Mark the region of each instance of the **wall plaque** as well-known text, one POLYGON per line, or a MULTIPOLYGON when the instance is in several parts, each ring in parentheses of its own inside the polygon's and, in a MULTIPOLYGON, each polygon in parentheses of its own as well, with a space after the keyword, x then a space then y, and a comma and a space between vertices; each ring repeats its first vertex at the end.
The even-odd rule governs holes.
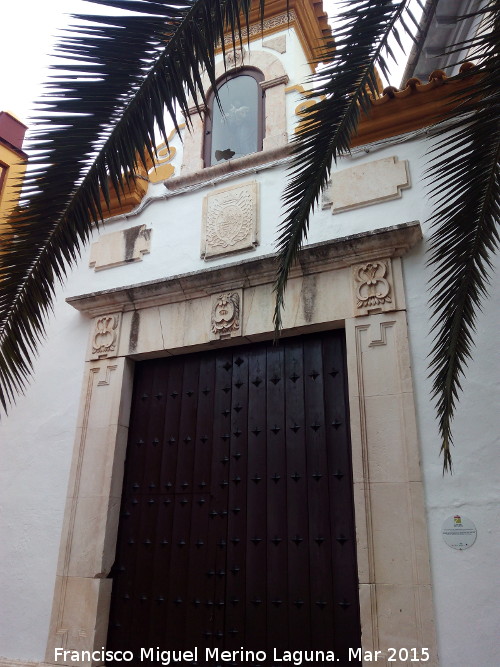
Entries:
POLYGON ((442 535, 446 544, 452 548, 459 550, 463 550, 472 546, 476 540, 477 534, 477 530, 473 522, 469 519, 463 516, 457 514, 445 520, 442 527, 442 535))
POLYGON ((408 160, 399 161, 395 155, 390 157, 368 162, 334 172, 329 184, 323 193, 322 208, 331 208, 332 215, 334 214, 391 200, 401 198, 403 189, 410 187, 408 160))
POLYGON ((201 256, 206 259, 217 256, 253 249, 257 245, 258 221, 258 185, 255 181, 215 191, 205 197, 203 207, 203 225, 201 251, 201 256))

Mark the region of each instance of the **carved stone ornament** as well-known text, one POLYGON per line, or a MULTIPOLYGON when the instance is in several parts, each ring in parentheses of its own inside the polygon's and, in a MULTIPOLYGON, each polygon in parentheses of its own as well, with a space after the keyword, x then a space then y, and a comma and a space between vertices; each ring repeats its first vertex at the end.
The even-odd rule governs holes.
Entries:
POLYGON ((270 49, 274 50, 282 54, 286 52, 287 48, 286 39, 286 35, 280 35, 263 41, 263 46, 270 49))
MULTIPOLYGON (((260 21, 249 26, 248 31, 245 28, 245 38, 259 37, 271 30, 274 31, 283 26, 286 30, 293 23, 296 21, 296 14, 294 10, 290 9, 289 13, 286 13, 270 17, 264 20, 262 24, 260 21)), ((232 34, 226 34, 224 40, 225 44, 230 45, 232 44, 232 34)))
POLYGON ((353 267, 354 286, 356 307, 356 315, 363 315, 373 312, 385 311, 394 309, 393 298, 393 291, 391 283, 390 268, 390 260, 381 260, 377 261, 372 261, 359 265, 353 267))
POLYGON ((227 52, 225 57, 228 69, 238 67, 243 65, 246 51, 243 48, 239 49, 236 48, 227 52))
POLYGON ((222 339, 242 334, 240 333, 240 326, 241 290, 237 291, 229 291, 212 296, 211 325, 211 331, 215 339, 222 339))
POLYGON ((203 229, 201 255, 206 259, 216 256, 225 255, 254 248, 257 244, 257 183, 253 182, 243 185, 235 186, 211 193, 205 197, 203 211, 203 229))
POLYGON ((118 345, 118 338, 120 319, 120 314, 114 314, 97 318, 93 335, 92 336, 92 355, 100 358, 112 356, 115 356, 118 345))

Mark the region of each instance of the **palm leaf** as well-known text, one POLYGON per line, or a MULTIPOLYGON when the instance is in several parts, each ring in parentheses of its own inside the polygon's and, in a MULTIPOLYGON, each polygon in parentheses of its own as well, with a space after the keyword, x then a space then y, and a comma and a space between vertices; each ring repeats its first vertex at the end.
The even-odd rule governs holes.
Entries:
MULTIPOLYGON (((486 294, 492 255, 498 245, 499 181, 499 133, 498 118, 500 95, 498 46, 500 42, 500 0, 490 0, 484 8, 462 18, 479 17, 484 19, 482 29, 474 39, 452 46, 450 52, 469 50, 468 57, 481 59, 480 80, 472 70, 463 75, 470 83, 466 91, 450 100, 449 115, 456 119, 451 127, 449 122, 442 128, 443 137, 432 150, 433 163, 429 174, 435 206, 430 262, 434 268, 431 303, 437 329, 430 365, 442 441, 443 470, 451 469, 451 425, 464 369, 471 353, 476 315, 486 294)), ((378 2, 347 2, 347 9, 340 17, 341 28, 335 32, 337 42, 328 49, 325 60, 331 59, 329 66, 313 77, 313 83, 319 84, 313 96, 323 95, 323 100, 310 109, 308 120, 295 145, 291 177, 283 198, 287 207, 278 242, 279 264, 276 286, 275 329, 279 333, 288 274, 307 235, 309 218, 329 177, 332 160, 349 151, 350 139, 354 135, 361 111, 369 109, 369 92, 375 88, 374 69, 376 64, 385 72, 384 52, 391 56, 386 44, 391 31, 397 39, 398 22, 409 33, 405 20, 407 13, 412 23, 416 22, 403 3, 378 2)))
POLYGON ((361 112, 370 110, 370 95, 375 95, 377 84, 375 72, 376 65, 386 74, 387 67, 384 55, 392 55, 387 45, 389 37, 396 32, 408 10, 409 0, 404 0, 395 3, 391 0, 351 0, 343 3, 345 8, 338 18, 338 28, 334 30, 336 42, 327 44, 324 52, 317 58, 329 63, 310 78, 315 90, 308 98, 322 96, 322 100, 308 109, 308 114, 295 143, 289 182, 283 196, 286 216, 281 224, 277 243, 278 253, 278 273, 275 285, 276 299, 274 318, 276 334, 281 329, 285 290, 289 272, 307 235, 309 219, 328 180, 333 162, 341 155, 348 153, 351 140, 356 131, 361 112))
POLYGON ((478 37, 461 45, 470 49, 469 57, 481 59, 480 68, 467 71, 463 76, 470 83, 458 98, 451 99, 450 104, 455 106, 455 120, 440 128, 437 142, 430 152, 432 164, 428 171, 428 182, 437 183, 430 191, 436 206, 432 218, 433 229, 430 261, 433 271, 431 286, 431 305, 437 328, 431 353, 430 367, 442 441, 443 471, 451 470, 452 463, 450 447, 453 441, 451 426, 467 362, 471 358, 476 317, 487 294, 492 258, 499 241, 498 224, 500 209, 500 122, 500 65, 499 48, 500 26, 500 0, 494 0, 474 15, 485 18, 478 37))
POLYGON ((94 225, 98 225, 102 217, 100 194, 102 190, 109 206, 108 176, 119 197, 126 189, 129 177, 155 152, 155 122, 167 143, 164 119, 165 108, 175 123, 178 111, 184 113, 189 123, 188 94, 192 95, 197 106, 204 98, 200 72, 204 69, 214 84, 215 47, 220 42, 224 50, 223 34, 229 30, 238 41, 242 39, 242 20, 248 20, 250 0, 177 0, 173 2, 146 0, 88 0, 95 3, 121 9, 121 15, 108 17, 88 15, 74 17, 75 23, 62 39, 57 49, 65 59, 55 65, 39 113, 33 121, 30 168, 25 180, 24 196, 12 220, 16 235, 4 239, 0 263, 0 404, 6 409, 24 389, 40 339, 44 334, 44 321, 52 305, 56 284, 63 281, 70 267, 78 258, 82 244, 88 240, 94 225))
MULTIPOLYGON (((58 47, 71 64, 58 65, 32 136, 36 151, 25 184, 25 197, 13 221, 16 235, 3 239, 4 247, 0 260, 0 402, 5 409, 25 385, 31 369, 31 359, 44 332, 44 319, 51 307, 56 281, 63 281, 70 265, 76 261, 81 247, 101 218, 100 191, 109 203, 108 178, 119 195, 125 189, 130 175, 153 154, 155 122, 166 141, 163 117, 165 108, 174 120, 178 109, 186 114, 190 92, 197 106, 204 98, 199 72, 204 67, 214 83, 214 48, 227 30, 233 35, 233 45, 241 39, 240 11, 247 22, 250 0, 181 0, 175 4, 157 0, 88 0, 96 3, 134 12, 140 16, 100 17, 86 16, 87 24, 77 23, 58 47)), ((434 268, 432 304, 438 329, 430 362, 443 442, 444 470, 450 467, 451 424, 465 364, 470 357, 476 312, 486 293, 491 256, 497 245, 499 132, 498 127, 499 85, 498 76, 499 0, 492 0, 474 16, 485 15, 485 25, 477 39, 454 49, 474 48, 482 59, 480 86, 474 78, 468 92, 460 99, 453 126, 447 125, 433 150, 434 161, 429 177, 435 185, 431 264, 434 268)), ((413 35, 407 21, 416 23, 408 9, 409 0, 349 0, 340 18, 335 45, 329 44, 320 58, 330 63, 312 80, 322 101, 312 107, 296 142, 290 180, 284 195, 286 214, 278 239, 279 265, 276 289, 275 327, 279 331, 287 276, 307 233, 310 216, 329 177, 332 161, 347 152, 361 113, 370 109, 369 95, 376 91, 375 66, 387 72, 384 54, 393 57, 386 41, 392 33, 399 42, 398 28, 413 35)), ((260 0, 261 17, 265 0, 260 0)))

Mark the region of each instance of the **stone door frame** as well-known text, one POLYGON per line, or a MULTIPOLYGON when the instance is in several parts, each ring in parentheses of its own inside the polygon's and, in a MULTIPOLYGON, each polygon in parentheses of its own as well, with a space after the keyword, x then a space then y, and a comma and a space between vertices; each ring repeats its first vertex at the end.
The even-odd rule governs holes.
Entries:
MULTIPOLYGON (((422 239, 420 223, 410 223, 305 247, 289 279, 283 323, 283 336, 344 327, 346 336, 362 643, 363 651, 381 651, 377 664, 407 664, 387 661, 387 648, 429 649, 429 666, 437 664, 425 512, 411 374, 401 256, 422 239)), ((114 560, 132 387, 134 360, 269 339, 272 335, 274 256, 267 256, 195 273, 67 299, 70 304, 91 318, 89 342, 60 549, 45 665, 102 665, 102 661, 85 660, 78 662, 55 660, 55 647, 86 652, 105 647, 112 580, 107 578, 114 560), (229 301, 223 317, 218 316, 221 298, 229 301)))

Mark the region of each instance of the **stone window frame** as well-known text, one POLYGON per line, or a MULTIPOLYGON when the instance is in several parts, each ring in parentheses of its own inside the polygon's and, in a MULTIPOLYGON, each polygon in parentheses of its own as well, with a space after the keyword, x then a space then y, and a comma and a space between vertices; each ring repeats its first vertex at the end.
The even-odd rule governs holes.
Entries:
MULTIPOLYGON (((359 591, 363 651, 380 651, 378 659, 386 664, 388 648, 426 648, 431 656, 426 665, 438 666, 423 491, 411 373, 401 256, 423 239, 419 223, 410 223, 305 247, 289 280, 283 335, 294 335, 345 327, 346 338, 359 591), (368 287, 376 280, 385 299, 370 299, 368 287)), ((91 652, 105 647, 112 583, 107 577, 114 562, 132 390, 134 360, 192 352, 230 344, 252 343, 272 337, 272 282, 275 271, 274 254, 191 274, 67 299, 70 304, 91 318, 89 341, 61 541, 45 666, 54 666, 54 648, 91 652), (239 337, 214 341, 210 331, 214 295, 227 290, 239 291, 239 337), (185 325, 196 320, 196 328, 185 325)), ((85 661, 78 664, 93 667, 101 662, 85 661)))
MULTIPOLYGON (((257 84, 257 93, 262 93, 258 96, 257 107, 257 140, 258 148, 255 152, 261 152, 263 149, 263 141, 265 134, 265 108, 266 106, 263 91, 260 85, 264 79, 264 74, 259 70, 246 66, 242 66, 241 68, 233 69, 225 74, 217 80, 215 87, 217 90, 230 81, 242 76, 248 76, 254 79, 257 84)), ((212 122, 213 108, 216 103, 214 88, 211 88, 207 96, 207 107, 203 132, 203 156, 205 168, 215 166, 220 163, 210 164, 212 145, 212 122)))
MULTIPOLYGON (((183 151, 180 175, 175 181, 193 183, 206 181, 228 171, 240 169, 244 167, 267 163, 287 155, 289 150, 286 113, 285 88, 289 80, 280 59, 267 52, 255 50, 247 51, 243 49, 227 55, 226 60, 229 68, 225 69, 223 62, 216 63, 215 78, 218 82, 222 77, 235 74, 241 69, 250 69, 262 72, 264 78, 259 85, 265 91, 263 141, 262 151, 205 168, 204 153, 204 133, 206 109, 204 105, 197 107, 191 98, 189 110, 189 117, 183 139, 183 151)), ((211 83, 206 73, 202 78, 203 89, 210 95, 211 83)), ((169 188, 173 183, 169 182, 169 188)))

